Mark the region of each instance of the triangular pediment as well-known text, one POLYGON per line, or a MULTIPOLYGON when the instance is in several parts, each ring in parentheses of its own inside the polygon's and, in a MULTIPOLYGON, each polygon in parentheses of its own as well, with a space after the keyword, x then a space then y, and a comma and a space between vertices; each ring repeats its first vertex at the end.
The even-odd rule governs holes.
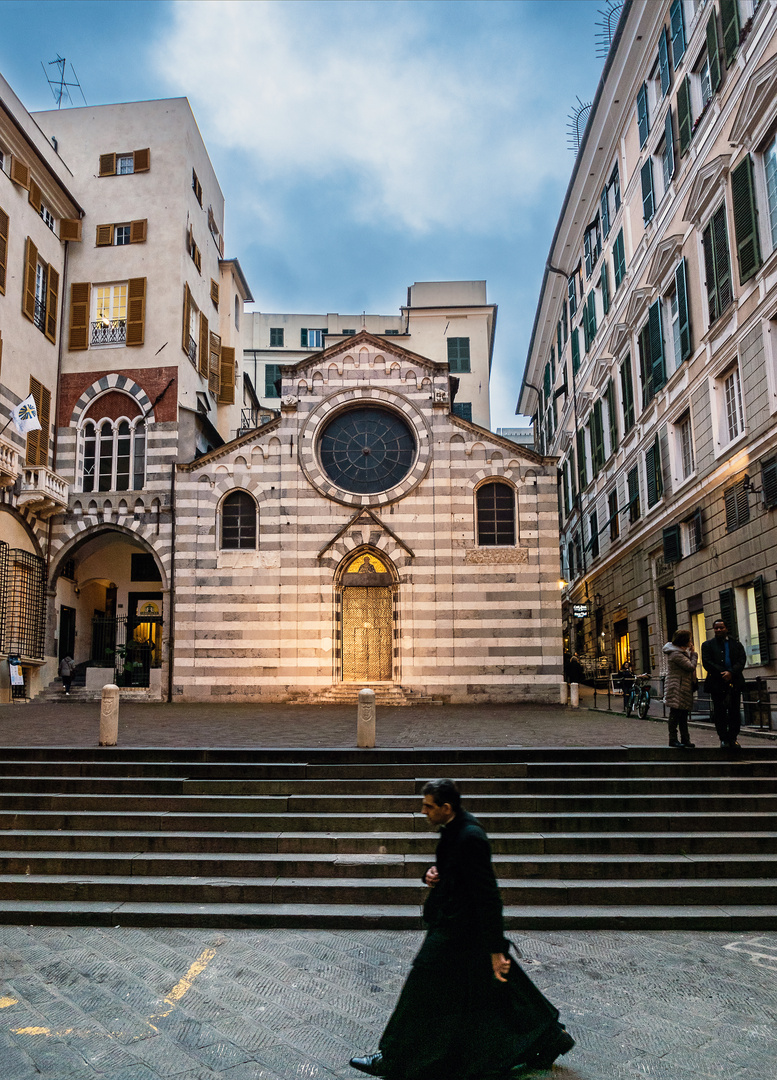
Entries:
POLYGON ((632 290, 632 292, 625 313, 625 319, 628 327, 636 327, 641 321, 647 309, 652 292, 652 289, 642 288, 632 290))
POLYGON ((730 145, 750 149, 757 144, 765 133, 765 129, 774 118, 777 107, 777 95, 774 90, 777 85, 777 54, 758 68, 748 80, 740 105, 729 136, 730 145))
POLYGON ((713 202, 719 198, 722 193, 722 187, 728 174, 731 155, 719 155, 699 170, 693 182, 684 213, 684 220, 689 222, 699 227, 702 220, 712 208, 713 202))
POLYGON ((595 389, 600 390, 604 387, 611 370, 612 362, 612 357, 600 355, 597 359, 590 376, 590 382, 595 389))
POLYGON ((609 351, 613 356, 617 356, 630 339, 630 331, 629 326, 625 323, 619 323, 614 326, 609 338, 607 345, 609 351))
POLYGON ((680 259, 682 253, 683 237, 678 234, 665 237, 657 246, 650 265, 647 277, 647 284, 662 291, 661 285, 673 271, 680 259))
POLYGON ((413 550, 388 526, 387 526, 373 510, 367 507, 363 507, 356 511, 353 515, 332 537, 317 554, 320 559, 342 537, 351 530, 370 529, 370 538, 361 537, 364 543, 373 542, 374 538, 371 534, 376 527, 388 536, 411 557, 415 557, 413 550))
POLYGON ((381 337, 363 330, 358 333, 299 360, 293 364, 281 366, 282 374, 293 376, 304 376, 307 372, 343 358, 351 354, 357 355, 366 349, 369 355, 396 358, 399 362, 410 363, 436 373, 447 372, 448 363, 436 362, 413 352, 385 337, 381 337))

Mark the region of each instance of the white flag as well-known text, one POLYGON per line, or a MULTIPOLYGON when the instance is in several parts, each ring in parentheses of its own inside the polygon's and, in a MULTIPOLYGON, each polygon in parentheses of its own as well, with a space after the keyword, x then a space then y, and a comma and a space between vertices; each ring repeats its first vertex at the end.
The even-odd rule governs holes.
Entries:
POLYGON ((31 394, 12 410, 12 418, 15 425, 20 434, 24 435, 31 430, 41 430, 41 425, 38 416, 36 405, 32 394, 31 394))

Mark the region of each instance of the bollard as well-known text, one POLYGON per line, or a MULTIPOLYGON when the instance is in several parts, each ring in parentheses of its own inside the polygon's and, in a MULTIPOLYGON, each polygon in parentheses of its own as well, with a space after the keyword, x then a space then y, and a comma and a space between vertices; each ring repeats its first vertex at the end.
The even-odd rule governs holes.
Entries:
POLYGON ((361 689, 358 694, 357 733, 357 746, 361 748, 375 748, 376 734, 376 716, 375 693, 372 689, 361 689))
POLYGON ((567 705, 568 701, 568 685, 565 681, 560 684, 560 704, 563 706, 567 705))
POLYGON ((575 682, 570 684, 570 706, 573 708, 579 708, 579 684, 575 682))
POLYGON ((118 739, 119 699, 119 687, 114 684, 105 684, 102 690, 99 741, 99 746, 116 746, 118 739))

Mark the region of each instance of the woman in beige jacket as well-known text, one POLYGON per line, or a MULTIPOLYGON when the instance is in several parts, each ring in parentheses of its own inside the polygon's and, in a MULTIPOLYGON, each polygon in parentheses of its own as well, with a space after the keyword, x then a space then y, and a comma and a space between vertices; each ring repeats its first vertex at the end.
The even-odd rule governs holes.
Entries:
POLYGON ((698 656, 691 645, 691 632, 679 629, 674 635, 671 643, 664 645, 663 652, 667 660, 668 668, 665 684, 664 703, 670 709, 668 721, 669 737, 669 746, 692 748, 696 745, 690 741, 688 726, 689 715, 693 705, 693 695, 697 684, 696 671, 698 656), (678 725, 680 732, 680 741, 678 741, 678 725))

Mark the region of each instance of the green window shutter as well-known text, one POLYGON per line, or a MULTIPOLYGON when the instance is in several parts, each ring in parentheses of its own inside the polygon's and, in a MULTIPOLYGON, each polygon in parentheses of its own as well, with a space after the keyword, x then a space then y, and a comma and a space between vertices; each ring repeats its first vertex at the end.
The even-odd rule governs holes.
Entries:
POLYGON ((597 475, 604 463, 605 458, 604 449, 604 440, 602 406, 602 402, 600 398, 594 405, 592 412, 591 430, 592 436, 592 456, 594 463, 594 475, 597 475))
POLYGON ((663 528, 663 557, 665 563, 677 563, 682 557, 681 532, 679 524, 663 528))
POLYGON ((641 169, 641 179, 643 214, 643 220, 646 225, 653 217, 655 208, 654 203, 653 173, 652 168, 652 158, 648 157, 641 169))
POLYGON ((575 282, 575 278, 573 274, 568 280, 568 297, 570 318, 576 313, 577 307, 577 300, 575 282))
POLYGON ((650 353, 652 369, 652 384, 654 394, 666 383, 665 363, 661 311, 660 301, 656 301, 650 308, 649 312, 648 325, 650 337, 650 353))
POLYGON ((551 388, 551 371, 549 363, 547 363, 544 370, 544 391, 546 399, 550 398, 551 388))
POLYGON ((571 346, 573 373, 577 373, 580 366, 580 356, 579 333, 578 328, 574 328, 571 333, 571 346))
POLYGON ((670 74, 666 28, 664 28, 659 36, 658 49, 658 55, 662 97, 666 95, 670 85, 670 74))
POLYGON ((606 184, 602 191, 600 199, 601 209, 602 231, 603 238, 606 238, 609 234, 610 229, 609 210, 607 195, 607 188, 606 184))
POLYGON ((770 508, 777 506, 777 458, 773 458, 766 462, 762 463, 762 484, 765 507, 770 508))
POLYGON ((681 157, 685 154, 692 140, 693 128, 691 101, 690 77, 686 76, 678 88, 677 99, 678 127, 680 151, 681 157))
POLYGON ((624 427, 624 435, 633 427, 635 420, 633 385, 630 355, 627 355, 620 369, 621 379, 622 398, 624 427))
POLYGON ((569 479, 569 462, 565 461, 563 466, 562 475, 562 484, 563 498, 564 514, 565 518, 569 516, 570 512, 569 479))
POLYGON ((640 374, 640 379, 642 386, 642 405, 643 409, 647 406, 654 396, 654 390, 652 382, 652 365, 650 349, 650 338, 649 325, 647 322, 642 328, 639 334, 638 343, 640 374))
POLYGON ((582 312, 582 324, 584 336, 584 349, 587 354, 589 350, 591 343, 589 324, 589 316, 588 305, 584 301, 582 312))
POLYGON ((681 349, 681 361, 687 360, 692 352, 690 313, 688 301, 687 274, 687 262, 684 257, 678 265, 675 272, 675 281, 678 311, 679 332, 681 349))
POLYGON ((644 146, 649 133, 649 122, 647 92, 647 84, 643 82, 638 93, 637 100, 637 113, 640 148, 644 146))
POLYGON ((589 322, 589 335, 592 343, 595 338, 597 331, 596 304, 595 291, 593 288, 588 296, 589 322))
POLYGON ((738 50, 741 27, 737 0, 720 0, 720 7, 722 28, 723 46, 726 63, 726 67, 730 67, 738 50))
POLYGON ((713 225, 711 221, 703 231, 702 240, 705 268, 706 285, 709 313, 709 321, 711 325, 717 319, 719 314, 717 300, 713 245, 713 225))
POLYGON ((719 88, 721 80, 721 72, 717 25, 717 14, 714 7, 706 26, 707 54, 708 52, 710 85, 713 93, 719 88))
POLYGON ((566 300, 564 300, 562 308, 562 319, 563 327, 564 343, 567 342, 569 331, 568 305, 566 300))
POLYGON ((665 124, 665 134, 666 156, 668 164, 668 176, 670 180, 674 176, 675 168, 674 139, 672 113, 671 106, 668 106, 665 124))
POLYGON ((593 264, 591 242, 590 232, 586 231, 584 235, 584 250, 585 270, 586 278, 590 277, 592 270, 593 264))
POLYGON ((562 337, 562 323, 560 319, 557 323, 557 348, 558 352, 559 360, 561 360, 562 350, 563 352, 562 337))
POLYGON ((657 436, 654 444, 647 451, 645 455, 646 478, 648 506, 651 507, 659 501, 662 491, 660 451, 657 436))
POLYGON ((577 464, 578 487, 581 492, 587 487, 587 472, 585 448, 585 435, 583 430, 579 430, 576 434, 577 464))
POLYGON ((454 402, 451 409, 452 414, 460 418, 470 422, 472 421, 472 406, 470 402, 454 402))
POLYGON ((281 377, 280 365, 266 363, 265 366, 265 397, 272 398, 280 397, 280 388, 277 384, 281 377))
POLYGON ((639 485, 639 477, 638 466, 635 465, 629 472, 627 478, 629 519, 631 523, 635 522, 641 515, 641 507, 639 485))
POLYGON ((595 509, 589 516, 590 540, 590 549, 592 558, 598 557, 599 553, 599 538, 598 515, 595 509))
POLYGON ((603 314, 608 315, 610 305, 608 279, 607 262, 603 261, 600 274, 600 285, 602 300, 603 314))
POLYGON ((769 664, 771 659, 766 606, 765 581, 763 577, 759 576, 753 582, 755 602, 761 664, 769 664))
POLYGON ((683 11, 683 0, 673 0, 670 10, 670 23, 672 42, 672 53, 673 67, 677 68, 684 54, 686 48, 686 44, 683 11))
POLYGON ((609 432, 611 453, 616 451, 618 444, 618 433, 616 403, 615 385, 613 379, 609 377, 606 389, 606 397, 608 409, 609 432))
POLYGON ((732 184, 734 224, 740 283, 743 284, 756 273, 762 262, 759 244, 752 158, 749 153, 731 173, 732 184))
POLYGON ((738 638, 738 626, 736 612, 735 593, 733 589, 728 589, 719 591, 720 609, 720 617, 725 623, 731 637, 738 638))
POLYGON ((469 337, 454 337, 447 339, 447 350, 449 367, 451 372, 460 373, 466 373, 470 371, 470 341, 469 337))
POLYGON ((301 347, 307 347, 308 343, 307 330, 306 328, 302 328, 300 332, 300 341, 301 347))
POLYGON ((715 213, 712 223, 713 227, 712 231, 716 286, 718 302, 718 310, 719 314, 723 312, 733 300, 730 259, 728 242, 725 203, 723 203, 715 213))
POLYGON ((615 286, 616 292, 625 276, 626 268, 624 247, 623 230, 621 229, 615 241, 613 248, 613 258, 614 268, 615 286))

